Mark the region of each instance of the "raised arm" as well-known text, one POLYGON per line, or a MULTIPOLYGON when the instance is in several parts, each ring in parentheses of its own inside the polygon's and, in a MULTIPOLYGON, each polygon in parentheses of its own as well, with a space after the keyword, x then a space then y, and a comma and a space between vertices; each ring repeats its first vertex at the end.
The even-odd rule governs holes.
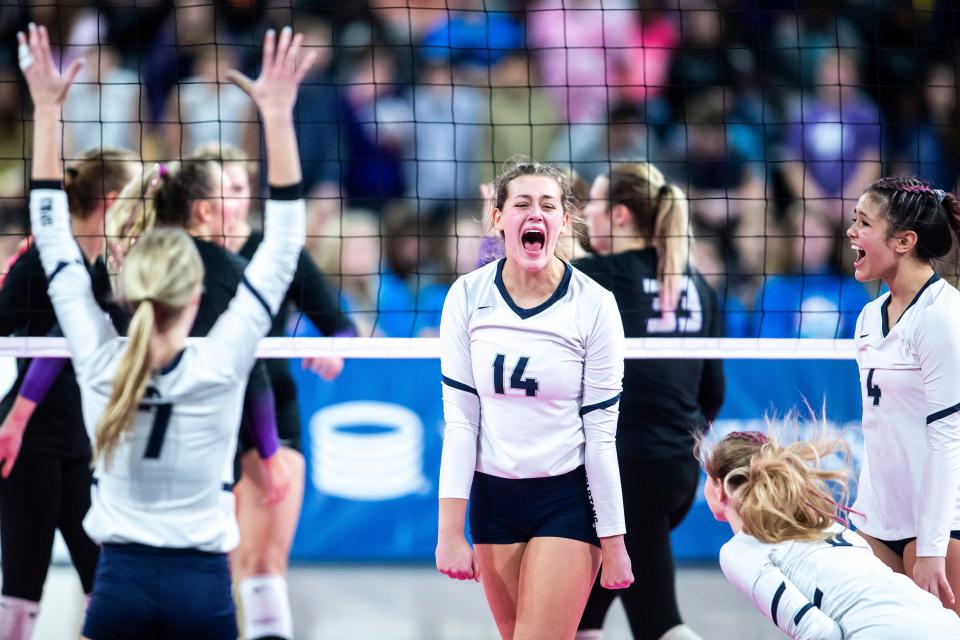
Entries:
POLYGON ((303 38, 302 34, 293 35, 291 28, 285 27, 278 38, 270 29, 264 39, 263 64, 260 76, 254 81, 235 71, 229 72, 229 77, 249 94, 258 107, 263 122, 266 143, 270 197, 265 206, 264 239, 245 270, 241 285, 227 312, 218 321, 210 333, 206 348, 217 351, 216 358, 240 375, 246 375, 252 365, 256 345, 267 332, 293 278, 305 237, 305 206, 302 198, 301 169, 293 121, 293 110, 299 85, 316 56, 315 52, 309 52, 299 66, 297 60, 303 38))
POLYGON ((99 346, 116 335, 112 325, 99 308, 93 295, 90 278, 81 253, 72 235, 66 195, 62 188, 61 136, 61 115, 63 101, 81 65, 80 61, 75 61, 62 76, 54 65, 46 29, 31 23, 27 34, 18 33, 18 56, 34 105, 34 127, 30 210, 32 230, 48 282, 48 291, 79 375, 82 371, 84 362, 99 346))

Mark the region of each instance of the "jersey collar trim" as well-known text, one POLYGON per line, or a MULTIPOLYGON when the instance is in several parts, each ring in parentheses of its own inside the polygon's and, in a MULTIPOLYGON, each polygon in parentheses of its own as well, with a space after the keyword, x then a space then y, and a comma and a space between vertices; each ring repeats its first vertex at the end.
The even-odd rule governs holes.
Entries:
POLYGON ((568 263, 564 263, 565 267, 565 271, 560 283, 555 291, 546 301, 535 307, 527 309, 519 307, 511 297, 507 291, 503 281, 502 272, 505 265, 506 258, 502 258, 498 261, 495 278, 495 283, 502 297, 509 307, 522 319, 526 319, 536 315, 544 311, 564 297, 568 289, 572 276, 572 266, 568 263))
POLYGON ((160 369, 160 375, 166 375, 173 371, 177 367, 181 361, 185 352, 185 349, 181 349, 168 364, 164 367, 160 369))
MULTIPOLYGON (((941 279, 938 274, 934 273, 917 293, 909 305, 904 310, 898 319, 898 322, 915 303, 919 300, 921 296, 928 287, 941 279)), ((888 316, 887 312, 892 296, 888 295, 881 307, 882 336, 886 337, 890 330, 888 316)))

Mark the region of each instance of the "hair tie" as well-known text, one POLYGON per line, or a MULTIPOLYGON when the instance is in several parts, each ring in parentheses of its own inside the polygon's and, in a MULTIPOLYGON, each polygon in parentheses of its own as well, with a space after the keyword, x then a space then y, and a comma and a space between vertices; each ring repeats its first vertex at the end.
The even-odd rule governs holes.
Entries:
POLYGON ((756 445, 761 446, 769 442, 769 439, 766 434, 758 431, 736 431, 728 434, 726 438, 742 440, 756 445))
POLYGON ((166 164, 161 162, 154 165, 154 169, 157 175, 151 180, 150 185, 152 187, 156 187, 162 179, 166 178, 169 172, 166 164))

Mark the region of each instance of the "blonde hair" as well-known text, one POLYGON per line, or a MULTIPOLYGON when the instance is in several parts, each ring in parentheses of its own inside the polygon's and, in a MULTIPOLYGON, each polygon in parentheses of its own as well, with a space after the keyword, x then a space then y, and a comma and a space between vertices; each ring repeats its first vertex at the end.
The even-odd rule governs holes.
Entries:
MULTIPOLYGON (((579 230, 586 227, 581 215, 582 205, 578 197, 577 186, 582 192, 583 182, 574 172, 565 170, 553 165, 538 162, 524 156, 519 155, 512 157, 505 161, 500 173, 493 182, 493 208, 502 210, 506 203, 510 183, 519 177, 528 176, 546 177, 555 180, 560 188, 562 209, 569 215, 571 226, 570 235, 575 238, 579 230)), ((484 214, 484 223, 487 235, 494 235, 492 214, 492 209, 484 214)), ((562 242, 558 241, 555 254, 562 259, 570 260, 569 252, 563 248, 562 242)), ((585 191, 589 192, 589 186, 585 191)))
MULTIPOLYGON (((721 482, 724 492, 742 520, 744 532, 767 544, 790 540, 818 540, 828 537, 827 527, 836 521, 847 525, 850 470, 850 448, 842 438, 830 435, 821 422, 809 439, 782 444, 772 430, 770 435, 755 431, 730 433, 714 444, 709 446, 703 437, 697 443, 697 454, 708 476, 721 482), (838 468, 827 468, 823 463, 838 454, 843 462, 838 468)), ((796 426, 796 419, 792 417, 786 420, 796 426)))
POLYGON ((674 311, 679 300, 682 281, 692 262, 691 254, 693 239, 688 200, 683 191, 676 185, 668 182, 660 170, 649 162, 616 164, 606 176, 609 182, 607 199, 610 207, 622 204, 631 212, 637 232, 653 243, 658 255, 657 278, 660 284, 661 310, 666 313, 674 311))
POLYGON ((223 165, 234 164, 240 166, 251 178, 257 174, 258 167, 257 163, 253 162, 245 152, 236 146, 226 143, 214 142, 210 142, 200 146, 191 154, 190 158, 194 160, 205 160, 217 162, 223 165))
POLYGON ((143 235, 129 253, 120 272, 121 295, 134 310, 128 333, 128 343, 115 372, 111 396, 96 428, 95 439, 95 457, 102 456, 108 465, 122 435, 129 427, 147 386, 151 368, 150 338, 154 331, 164 331, 196 294, 203 280, 204 270, 199 254, 192 240, 182 229, 156 228, 143 235))

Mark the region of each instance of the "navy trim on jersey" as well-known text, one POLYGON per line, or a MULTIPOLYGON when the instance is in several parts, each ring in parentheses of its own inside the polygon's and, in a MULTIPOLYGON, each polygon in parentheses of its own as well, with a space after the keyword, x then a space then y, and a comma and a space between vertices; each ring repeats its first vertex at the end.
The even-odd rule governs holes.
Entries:
POLYGON ((573 269, 569 263, 564 263, 565 267, 565 271, 560 283, 554 293, 544 302, 533 308, 525 309, 518 306, 513 300, 507 291, 503 281, 502 272, 507 258, 501 258, 497 265, 495 279, 495 283, 503 299, 514 312, 522 319, 527 319, 540 313, 545 310, 564 297, 568 289, 572 277, 573 269))
POLYGON ((98 486, 99 482, 99 480, 97 477, 93 476, 92 478, 91 476, 91 486, 98 486))
POLYGON ((812 603, 808 603, 802 607, 794 618, 794 624, 798 625, 804 616, 810 609, 814 608, 814 605, 812 603))
POLYGON ((182 359, 186 349, 182 349, 174 356, 173 360, 160 370, 160 375, 166 375, 170 373, 178 366, 182 359))
POLYGON ((266 300, 259 291, 257 291, 249 281, 245 275, 243 274, 241 282, 250 292, 264 308, 268 315, 272 318, 273 315, 266 300))
POLYGON ((616 396, 602 402, 584 406, 580 409, 579 414, 581 417, 590 412, 595 410, 607 408, 616 404, 620 400, 621 394, 617 394, 616 396))
POLYGON ((813 605, 818 608, 821 608, 822 600, 824 594, 818 587, 815 591, 813 605))
POLYGON ((467 385, 442 375, 442 383, 443 383, 452 388, 466 392, 471 393, 478 396, 479 395, 476 389, 467 385))
POLYGON ((780 599, 786 590, 786 586, 785 582, 781 582, 781 583, 774 595, 771 606, 771 616, 773 623, 779 627, 777 611, 780 599))
POLYGON ((71 261, 62 261, 57 264, 54 270, 48 278, 48 285, 52 282, 55 277, 65 268, 71 265, 78 264, 83 266, 83 263, 79 260, 75 260, 71 261))
POLYGON ((223 482, 221 486, 221 490, 228 492, 232 492, 234 485, 234 483, 230 482, 223 482))
POLYGON ((926 419, 926 424, 930 424, 936 421, 947 417, 955 413, 960 412, 960 403, 957 404, 929 415, 926 419))
MULTIPOLYGON (((911 302, 904 310, 898 319, 898 322, 909 309, 915 304, 926 289, 940 279, 938 274, 934 273, 921 288, 917 293, 911 302)), ((893 295, 888 295, 887 299, 882 304, 881 309, 882 331, 882 336, 886 337, 890 330, 887 310, 893 295)))

